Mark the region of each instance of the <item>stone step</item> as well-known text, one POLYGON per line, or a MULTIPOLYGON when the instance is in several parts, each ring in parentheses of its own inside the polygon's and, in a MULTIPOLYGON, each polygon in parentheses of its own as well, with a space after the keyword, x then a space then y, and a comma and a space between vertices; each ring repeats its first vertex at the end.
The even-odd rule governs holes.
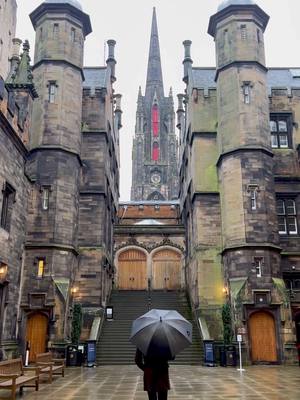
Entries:
MULTIPOLYGON (((97 344, 97 365, 129 365, 134 363, 135 347, 129 341, 132 323, 138 317, 148 311, 148 293, 137 291, 113 291, 109 304, 114 310, 114 320, 110 321, 105 321, 100 339, 97 344)), ((184 293, 180 292, 155 291, 151 293, 151 307, 162 309, 175 309, 187 319, 193 321, 187 300, 184 293)), ((193 344, 176 357, 175 364, 179 364, 198 365, 202 363, 202 343, 200 339, 198 331, 194 323, 193 324, 193 344)))

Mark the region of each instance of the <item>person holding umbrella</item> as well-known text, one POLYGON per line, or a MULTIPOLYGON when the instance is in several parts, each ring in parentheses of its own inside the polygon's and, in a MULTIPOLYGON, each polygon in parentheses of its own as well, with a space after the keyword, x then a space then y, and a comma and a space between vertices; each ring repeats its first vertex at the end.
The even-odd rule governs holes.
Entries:
POLYGON ((168 392, 170 389, 168 360, 174 359, 176 354, 192 343, 192 324, 188 321, 176 311, 172 310, 161 310, 153 309, 134 321, 132 327, 130 341, 137 346, 135 361, 138 367, 144 371, 144 390, 148 392, 149 400, 167 400, 168 392))
POLYGON ((169 374, 168 370, 169 370, 168 360, 163 357, 158 357, 144 356, 142 352, 137 348, 135 358, 135 362, 140 369, 144 372, 144 390, 148 392, 148 396, 149 400, 167 400, 168 394, 168 390, 170 390, 169 374))

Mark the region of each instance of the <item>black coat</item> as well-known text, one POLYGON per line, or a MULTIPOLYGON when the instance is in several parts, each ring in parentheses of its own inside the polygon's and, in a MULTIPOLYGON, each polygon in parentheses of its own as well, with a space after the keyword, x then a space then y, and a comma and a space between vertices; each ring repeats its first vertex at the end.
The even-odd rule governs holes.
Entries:
POLYGON ((157 391, 155 392, 167 391, 170 389, 169 374, 169 367, 168 360, 163 358, 153 358, 146 356, 138 349, 137 349, 135 357, 135 362, 140 369, 144 371, 144 390, 147 391, 157 391))

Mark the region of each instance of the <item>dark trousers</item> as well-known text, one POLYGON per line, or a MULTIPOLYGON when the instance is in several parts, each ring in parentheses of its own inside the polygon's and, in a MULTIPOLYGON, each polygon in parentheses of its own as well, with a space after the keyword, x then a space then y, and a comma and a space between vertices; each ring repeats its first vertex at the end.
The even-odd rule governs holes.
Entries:
POLYGON ((150 393, 148 390, 148 396, 149 400, 167 400, 168 395, 168 391, 156 392, 151 391, 150 393))

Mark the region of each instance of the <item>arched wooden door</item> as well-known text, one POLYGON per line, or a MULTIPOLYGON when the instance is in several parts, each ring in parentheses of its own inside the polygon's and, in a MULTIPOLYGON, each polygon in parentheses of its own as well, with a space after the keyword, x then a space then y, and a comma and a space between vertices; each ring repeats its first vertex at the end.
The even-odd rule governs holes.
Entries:
POLYGON ((147 264, 146 255, 142 251, 135 249, 129 249, 119 254, 118 260, 118 288, 122 290, 145 290, 147 287, 147 264))
POLYGON ((276 335, 275 326, 275 322, 274 317, 270 314, 266 312, 261 311, 255 313, 250 316, 249 325, 250 336, 251 346, 251 357, 253 362, 277 362, 276 335))
POLYGON ((27 320, 26 335, 26 342, 28 342, 30 350, 29 355, 29 361, 35 361, 36 354, 46 352, 46 346, 48 326, 48 318, 44 314, 40 313, 36 313, 29 316, 27 320))
POLYGON ((181 285, 181 258, 180 254, 172 250, 166 249, 161 250, 154 254, 152 262, 152 268, 153 280, 152 285, 153 289, 162 289, 173 290, 180 289, 181 285))

